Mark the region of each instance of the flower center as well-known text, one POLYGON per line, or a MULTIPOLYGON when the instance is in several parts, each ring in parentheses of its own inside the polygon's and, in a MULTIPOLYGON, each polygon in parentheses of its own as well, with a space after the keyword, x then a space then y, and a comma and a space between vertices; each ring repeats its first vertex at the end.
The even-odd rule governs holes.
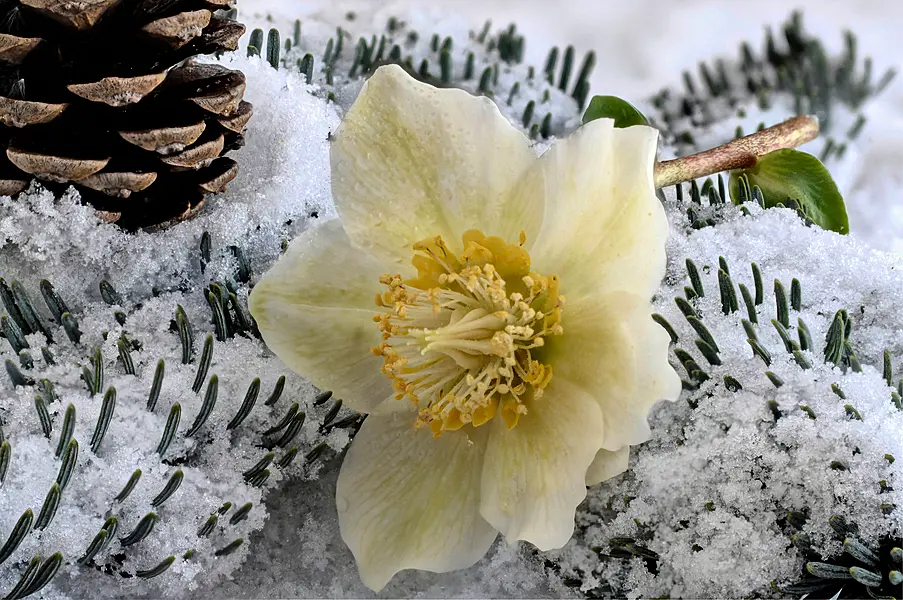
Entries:
POLYGON ((558 295, 559 282, 556 275, 544 276, 530 272, 530 255, 522 248, 526 235, 521 231, 520 245, 508 244, 502 239, 472 229, 463 235, 464 252, 455 256, 439 235, 414 244, 412 263, 418 270, 418 278, 404 282, 399 275, 383 275, 379 280, 389 290, 376 296, 376 304, 383 310, 373 318, 386 340, 372 351, 385 360, 381 371, 392 380, 397 399, 408 397, 419 409, 416 427, 429 427, 435 436, 470 424, 476 427, 488 422, 500 412, 507 426, 512 429, 527 411, 526 400, 539 398, 552 377, 552 367, 534 359, 533 350, 543 346, 545 336, 562 334, 561 313, 565 298, 558 295))

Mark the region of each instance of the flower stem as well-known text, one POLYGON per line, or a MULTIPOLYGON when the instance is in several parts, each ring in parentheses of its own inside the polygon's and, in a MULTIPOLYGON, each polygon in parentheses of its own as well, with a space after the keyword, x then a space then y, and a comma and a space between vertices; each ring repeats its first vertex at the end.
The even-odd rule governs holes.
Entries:
POLYGON ((815 138, 819 131, 818 118, 813 116, 798 116, 776 125, 737 139, 718 147, 693 155, 656 163, 654 170, 654 184, 657 189, 721 172, 755 166, 758 157, 779 149, 794 148, 815 138))

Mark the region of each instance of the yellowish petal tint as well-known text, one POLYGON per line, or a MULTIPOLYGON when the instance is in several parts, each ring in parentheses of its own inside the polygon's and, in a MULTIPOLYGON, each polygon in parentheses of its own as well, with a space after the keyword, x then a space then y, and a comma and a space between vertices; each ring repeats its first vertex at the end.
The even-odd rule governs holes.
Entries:
POLYGON ((491 100, 456 89, 438 89, 414 80, 395 64, 379 68, 365 85, 337 131, 331 149, 333 193, 338 212, 353 243, 386 261, 385 268, 410 263, 412 243, 441 234, 446 240, 458 240, 469 229, 479 229, 507 240, 516 240, 523 229, 531 243, 536 236, 543 213, 541 196, 515 198, 512 187, 537 158, 527 138, 504 118, 491 100))
POLYGON ((318 388, 331 390, 352 409, 367 412, 392 394, 390 382, 381 374, 379 361, 369 350, 380 343, 381 337, 373 321, 376 285, 383 270, 375 259, 352 247, 339 221, 334 219, 302 233, 254 288, 249 301, 250 309, 268 346, 289 368, 305 376, 318 388))
POLYGON ((435 439, 427 429, 414 429, 409 415, 370 416, 355 438, 344 460, 337 484, 336 500, 341 535, 355 557, 362 581, 377 592, 400 570, 411 569, 445 572, 471 566, 487 552, 498 533, 479 514, 481 472, 484 455, 486 433, 481 429, 455 432, 435 439))
POLYGON ((586 473, 586 486, 592 486, 612 478, 622 473, 627 470, 629 459, 630 446, 626 446, 621 449, 616 451, 612 451, 601 449, 597 452, 596 456, 586 473))
POLYGON ((564 380, 557 373, 542 397, 528 402, 528 413, 521 416, 516 427, 508 429, 503 419, 493 420, 482 476, 481 514, 510 541, 527 540, 543 550, 562 547, 573 534, 576 507, 586 496, 585 475, 600 447, 603 416, 598 404, 590 395, 564 380))
POLYGON ((680 379, 668 362, 669 336, 651 317, 651 307, 647 298, 621 292, 581 298, 567 304, 565 335, 549 339, 541 359, 554 365, 555 377, 561 376, 595 397, 604 414, 603 448, 614 451, 646 441, 651 434, 646 419, 650 408, 659 400, 675 400, 681 391, 680 379))
POLYGON ((566 139, 557 142, 541 156, 539 168, 532 170, 521 185, 541 191, 545 200, 545 214, 541 231, 531 251, 536 271, 557 273, 562 279, 561 291, 570 301, 581 295, 612 291, 627 291, 649 299, 659 285, 666 270, 665 244, 668 228, 665 212, 655 193, 652 176, 658 132, 650 127, 614 128, 611 119, 599 119, 583 126, 566 139))

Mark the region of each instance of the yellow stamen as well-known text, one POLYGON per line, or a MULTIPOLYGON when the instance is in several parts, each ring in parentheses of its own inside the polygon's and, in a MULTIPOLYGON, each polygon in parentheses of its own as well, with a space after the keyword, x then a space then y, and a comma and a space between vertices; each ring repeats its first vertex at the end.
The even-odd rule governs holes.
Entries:
POLYGON ((414 244, 412 263, 417 270, 417 278, 404 282, 399 275, 384 274, 379 281, 389 289, 375 299, 381 311, 373 318, 385 341, 372 351, 383 358, 382 372, 392 380, 397 399, 408 397, 419 409, 417 427, 428 427, 435 436, 470 425, 480 427, 500 414, 510 429, 527 410, 526 402, 540 397, 552 378, 552 367, 534 359, 531 351, 544 345, 546 336, 562 334, 561 314, 564 298, 560 296, 557 275, 545 276, 530 272, 530 256, 523 247, 527 237, 521 232, 518 245, 507 244, 502 238, 487 236, 475 229, 462 235, 463 251, 456 256, 439 235, 414 244))

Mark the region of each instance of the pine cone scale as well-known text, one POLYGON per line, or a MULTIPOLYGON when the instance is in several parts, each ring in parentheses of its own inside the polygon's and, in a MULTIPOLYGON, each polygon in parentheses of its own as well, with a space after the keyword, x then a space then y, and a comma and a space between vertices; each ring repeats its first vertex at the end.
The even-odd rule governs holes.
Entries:
POLYGON ((137 131, 120 131, 119 135, 128 142, 146 150, 166 155, 181 151, 197 141, 206 129, 206 123, 202 121, 193 125, 178 127, 167 127, 137 131))
POLYGON ((22 192, 27 188, 29 182, 27 180, 5 179, 0 179, 0 195, 12 196, 22 192))
POLYGON ((216 65, 190 63, 170 71, 169 79, 178 93, 184 93, 186 98, 205 111, 216 115, 230 116, 237 111, 244 94, 246 84, 244 75, 240 71, 235 71, 216 65))
POLYGON ((225 50, 232 51, 237 50, 239 40, 246 30, 242 24, 226 19, 213 18, 198 41, 192 43, 193 49, 196 53, 205 54, 225 50))
POLYGON ((231 116, 238 108, 243 96, 245 89, 245 84, 223 91, 193 98, 190 100, 204 110, 218 115, 227 116, 231 116))
POLYGON ((198 183, 201 193, 220 193, 226 189, 226 185, 236 177, 238 172, 238 165, 234 160, 224 157, 218 159, 209 167, 203 170, 201 174, 206 176, 198 183))
POLYGON ((22 128, 27 126, 48 123, 62 114, 69 104, 51 104, 40 102, 33 102, 8 98, 0 96, 0 123, 8 127, 22 128))
POLYGON ((119 107, 138 102, 157 88, 167 78, 167 72, 145 75, 125 78, 121 77, 108 77, 96 82, 67 85, 68 90, 82 98, 95 102, 102 102, 110 106, 119 107))
POLYGON ((81 180, 100 171, 106 166, 110 159, 80 159, 30 152, 16 149, 11 147, 7 149, 6 155, 12 163, 21 170, 38 178, 48 181, 62 183, 81 180))
POLYGON ((79 184, 91 189, 102 192, 110 196, 122 198, 128 198, 132 192, 138 192, 146 189, 157 180, 156 172, 144 173, 118 172, 101 172, 81 180, 79 184))
POLYGON ((32 38, 20 37, 13 35, 0 33, 0 61, 10 64, 17 65, 22 63, 30 53, 44 41, 40 38, 32 38))
POLYGON ((33 9, 65 25, 81 30, 89 29, 95 25, 108 10, 118 5, 121 0, 20 0, 22 5, 33 9))
POLYGON ((230 131, 240 134, 251 117, 253 113, 253 107, 249 102, 242 101, 234 112, 230 115, 226 116, 222 116, 217 119, 221 125, 230 131))
POLYGON ((198 10, 196 11, 186 12, 170 17, 165 17, 152 22, 144 26, 142 30, 151 36, 166 42, 175 48, 179 48, 196 38, 202 35, 204 28, 210 24, 212 13, 208 10, 198 10))
POLYGON ((223 149, 225 140, 221 133, 219 136, 206 142, 195 145, 179 153, 163 157, 159 160, 169 165, 186 169, 196 169, 204 166, 208 166, 213 160, 219 156, 223 149))

